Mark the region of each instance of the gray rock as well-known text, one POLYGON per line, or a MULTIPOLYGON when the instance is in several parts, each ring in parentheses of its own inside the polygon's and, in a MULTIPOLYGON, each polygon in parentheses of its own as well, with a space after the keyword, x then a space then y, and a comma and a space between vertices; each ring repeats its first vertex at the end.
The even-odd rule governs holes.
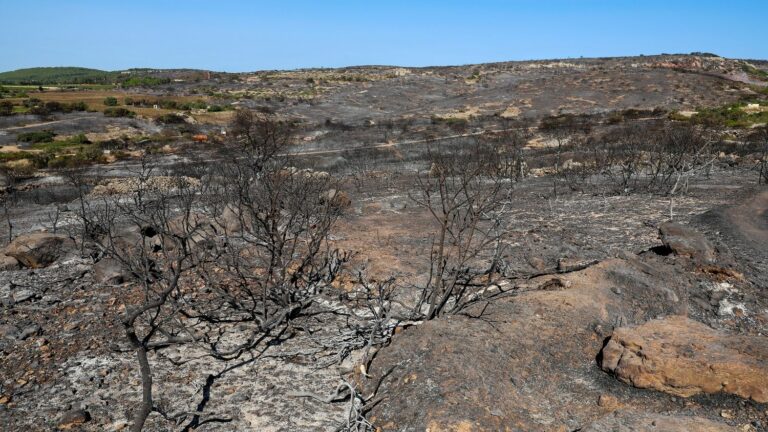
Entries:
POLYGON ((93 265, 93 280, 97 283, 111 285, 115 285, 123 283, 125 279, 124 270, 118 261, 110 258, 105 258, 93 265))
POLYGON ((32 324, 27 326, 18 334, 18 339, 24 340, 31 336, 36 336, 42 334, 42 328, 37 324, 32 324))
POLYGON ((710 263, 714 262, 716 258, 716 251, 713 245, 700 233, 692 229, 673 222, 665 222, 659 228, 662 244, 671 250, 676 255, 687 256, 699 262, 710 263))
POLYGON ((15 303, 20 303, 27 300, 31 299, 35 297, 35 293, 33 291, 29 290, 20 290, 13 293, 12 296, 15 303))
POLYGON ((16 339, 20 330, 16 326, 9 324, 5 324, 0 326, 0 337, 8 339, 16 339))

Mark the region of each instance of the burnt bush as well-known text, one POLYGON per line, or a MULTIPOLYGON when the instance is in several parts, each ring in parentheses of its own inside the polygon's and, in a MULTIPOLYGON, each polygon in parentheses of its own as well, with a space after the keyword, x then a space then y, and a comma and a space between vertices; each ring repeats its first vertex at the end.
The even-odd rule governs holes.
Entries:
POLYGON ((711 165, 716 155, 713 142, 705 138, 701 131, 688 125, 674 125, 656 129, 643 125, 633 125, 617 129, 598 137, 591 136, 585 140, 574 142, 569 149, 568 158, 562 165, 557 174, 573 191, 613 193, 629 193, 639 191, 659 193, 673 193, 686 185, 689 179, 698 172, 711 165))

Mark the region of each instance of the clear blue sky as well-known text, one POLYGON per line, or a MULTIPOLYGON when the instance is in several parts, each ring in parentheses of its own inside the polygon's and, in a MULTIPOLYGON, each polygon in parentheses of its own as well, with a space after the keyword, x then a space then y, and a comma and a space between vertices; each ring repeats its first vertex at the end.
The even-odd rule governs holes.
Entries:
POLYGON ((736 58, 768 58, 768 0, 465 0, 379 0, 299 0, 267 1, 251 0, 0 0, 0 71, 35 66, 81 66, 112 70, 134 67, 176 68, 183 67, 236 71, 375 64, 415 66, 446 65, 543 58, 588 57, 705 51, 736 58))

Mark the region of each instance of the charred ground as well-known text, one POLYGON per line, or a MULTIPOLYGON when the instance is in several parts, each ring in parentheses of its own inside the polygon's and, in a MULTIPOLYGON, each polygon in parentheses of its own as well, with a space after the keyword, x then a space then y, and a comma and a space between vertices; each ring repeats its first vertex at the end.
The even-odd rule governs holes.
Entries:
POLYGON ((105 88, 4 86, 2 95, 11 112, 0 120, 5 189, 0 322, 0 419, 7 430, 122 430, 146 419, 144 430, 615 430, 647 430, 658 423, 671 430, 765 430, 767 424, 768 314, 766 236, 768 140, 765 64, 706 55, 668 55, 604 59, 577 59, 426 68, 373 67, 224 74, 189 71, 141 72, 162 81, 105 88), (102 113, 115 106, 130 112, 116 119, 102 113))

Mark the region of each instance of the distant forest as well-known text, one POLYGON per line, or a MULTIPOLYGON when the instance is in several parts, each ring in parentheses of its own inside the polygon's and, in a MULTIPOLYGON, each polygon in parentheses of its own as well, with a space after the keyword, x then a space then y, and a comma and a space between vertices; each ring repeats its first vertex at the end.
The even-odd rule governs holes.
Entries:
POLYGON ((169 83, 171 79, 167 77, 152 76, 149 69, 131 69, 128 74, 117 71, 107 71, 78 67, 37 67, 5 72, 0 72, 0 85, 55 85, 78 84, 101 84, 105 85, 118 84, 124 87, 150 87, 169 83))
POLYGON ((60 84, 109 84, 114 82, 119 73, 79 67, 40 67, 36 68, 30 68, 0 73, 0 84, 33 85, 60 84))

